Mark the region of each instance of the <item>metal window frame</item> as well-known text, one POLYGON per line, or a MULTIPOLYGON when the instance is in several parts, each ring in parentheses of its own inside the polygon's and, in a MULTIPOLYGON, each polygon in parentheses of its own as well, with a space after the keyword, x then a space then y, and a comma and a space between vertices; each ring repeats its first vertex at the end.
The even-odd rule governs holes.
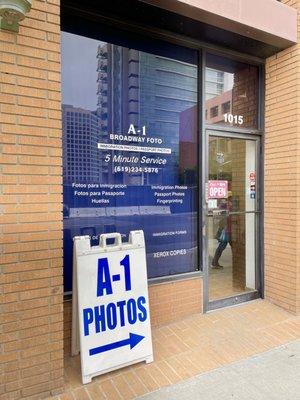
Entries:
POLYGON ((236 304, 253 299, 264 297, 264 223, 264 172, 263 168, 264 164, 264 115, 265 93, 265 63, 254 64, 250 59, 248 60, 233 57, 227 54, 221 53, 219 51, 213 52, 204 48, 202 59, 202 102, 200 106, 205 104, 205 79, 206 57, 207 52, 247 63, 258 66, 257 110, 257 129, 248 129, 231 126, 212 124, 206 124, 205 115, 205 107, 198 111, 202 113, 202 137, 203 142, 202 153, 202 158, 204 162, 202 165, 202 224, 202 239, 204 244, 202 248, 203 295, 203 312, 205 313, 220 308, 236 304), (255 231, 256 257, 255 263, 256 277, 256 291, 213 301, 209 301, 209 286, 208 245, 206 233, 206 216, 205 185, 208 180, 208 146, 209 132, 215 132, 215 136, 220 136, 244 139, 251 139, 257 141, 256 152, 257 182, 257 191, 258 195, 256 204, 260 211, 256 215, 256 227, 255 231))
MULTIPOLYGON (((118 31, 122 30, 129 33, 134 33, 140 36, 143 35, 154 40, 162 40, 166 42, 192 49, 198 51, 198 93, 197 98, 198 120, 198 224, 198 271, 149 279, 148 281, 149 285, 185 279, 192 279, 196 277, 203 277, 203 296, 204 312, 208 311, 208 287, 204 271, 204 267, 206 262, 207 248, 207 239, 205 233, 206 224, 205 221, 205 185, 207 181, 207 176, 206 172, 208 159, 207 148, 207 139, 206 130, 211 128, 213 130, 227 132, 234 132, 240 135, 254 135, 261 136, 260 155, 260 187, 261 219, 259 231, 260 244, 259 261, 261 277, 260 284, 260 297, 263 297, 263 290, 264 286, 263 279, 263 213, 263 155, 264 143, 263 139, 264 127, 264 80, 265 60, 261 58, 198 40, 184 35, 171 32, 153 27, 143 26, 131 21, 121 20, 117 17, 105 16, 98 12, 93 12, 81 9, 73 6, 67 5, 63 10, 70 16, 76 16, 81 19, 91 20, 99 23, 103 26, 108 26, 118 31), (206 52, 257 66, 259 70, 258 85, 258 105, 257 109, 258 117, 258 125, 257 129, 253 129, 233 128, 224 126, 220 127, 208 125, 205 122, 205 89, 205 78, 206 52)), ((76 34, 76 28, 71 29, 65 26, 62 20, 61 30, 76 34)))
MULTIPOLYGON (((94 21, 113 28, 149 37, 153 39, 162 40, 185 47, 196 50, 206 50, 217 55, 233 58, 237 61, 245 62, 254 65, 260 65, 265 63, 265 59, 227 48, 222 47, 214 44, 205 42, 185 35, 172 32, 159 28, 139 24, 135 21, 129 20, 125 18, 120 19, 116 16, 102 14, 97 10, 89 11, 83 8, 79 8, 72 5, 68 4, 63 6, 63 10, 70 16, 78 16, 82 22, 83 19, 94 21)), ((64 22, 62 19, 62 26, 64 22)))

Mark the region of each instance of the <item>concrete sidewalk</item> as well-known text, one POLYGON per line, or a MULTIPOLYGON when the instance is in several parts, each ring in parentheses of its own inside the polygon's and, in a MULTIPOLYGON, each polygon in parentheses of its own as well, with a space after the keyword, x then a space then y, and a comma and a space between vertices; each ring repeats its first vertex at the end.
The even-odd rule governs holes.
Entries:
MULTIPOLYGON (((258 355, 300 339, 300 317, 289 313, 265 300, 256 300, 233 307, 226 308, 205 314, 197 314, 170 324, 153 328, 152 332, 154 355, 154 362, 149 364, 140 363, 102 375, 95 377, 90 384, 81 385, 80 357, 65 357, 65 392, 53 398, 57 400, 129 400, 151 394, 163 388, 178 384, 188 379, 211 372, 258 355)), ((214 382, 217 394, 224 389, 214 382)), ((287 400, 284 395, 281 400, 287 400)), ((205 396, 200 399, 207 400, 205 396)))
POLYGON ((243 360, 194 377, 174 385, 159 390, 137 398, 143 400, 226 400, 293 400, 300 399, 300 340, 299 340, 258 355, 243 360))

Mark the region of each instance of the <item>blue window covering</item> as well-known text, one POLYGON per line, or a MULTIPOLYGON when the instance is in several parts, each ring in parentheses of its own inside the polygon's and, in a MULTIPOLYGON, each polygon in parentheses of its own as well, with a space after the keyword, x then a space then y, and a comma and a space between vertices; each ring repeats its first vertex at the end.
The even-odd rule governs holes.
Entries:
POLYGON ((124 242, 131 230, 143 229, 145 234, 149 278, 195 271, 198 267, 197 254, 197 153, 198 134, 197 117, 197 52, 192 50, 159 41, 137 39, 133 41, 117 33, 107 42, 62 32, 63 159, 64 203, 64 244, 65 292, 71 291, 72 275, 72 238, 77 235, 91 235, 93 244, 98 244, 100 233, 121 232, 124 242))

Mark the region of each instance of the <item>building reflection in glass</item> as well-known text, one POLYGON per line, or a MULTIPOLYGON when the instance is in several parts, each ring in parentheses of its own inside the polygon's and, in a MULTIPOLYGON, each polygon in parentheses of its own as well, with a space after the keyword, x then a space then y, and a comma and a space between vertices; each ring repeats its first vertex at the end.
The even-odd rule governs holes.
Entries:
POLYGON ((90 234, 95 245, 101 233, 119 231, 125 240, 130 230, 144 229, 147 247, 148 277, 154 277, 198 270, 197 251, 197 121, 194 111, 197 100, 197 76, 196 53, 192 51, 186 60, 182 60, 182 50, 178 47, 179 60, 174 51, 163 51, 158 48, 158 55, 77 36, 63 32, 63 128, 64 170, 64 236, 65 290, 71 290, 72 238, 76 235, 90 234), (98 143, 113 145, 129 145, 171 149, 169 154, 164 154, 138 151, 98 150, 98 143), (120 163, 118 156, 133 157, 138 162, 130 163, 120 163), (133 136, 143 137, 154 142, 135 143, 131 141, 133 136), (128 141, 112 139, 111 134, 127 136, 128 141), (79 58, 79 44, 84 54, 79 58), (158 159, 164 160, 163 164, 154 164, 158 159), (128 132, 130 125, 134 127, 134 132, 128 132), (143 158, 151 161, 143 163, 143 158))

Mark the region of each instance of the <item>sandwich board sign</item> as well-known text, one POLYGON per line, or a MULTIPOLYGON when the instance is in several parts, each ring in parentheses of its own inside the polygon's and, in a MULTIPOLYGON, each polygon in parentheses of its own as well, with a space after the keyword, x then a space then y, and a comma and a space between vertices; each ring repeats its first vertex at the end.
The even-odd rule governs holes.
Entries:
POLYGON ((153 362, 153 355, 148 294, 145 247, 143 231, 131 231, 128 243, 123 243, 119 233, 105 234, 100 236, 99 246, 91 246, 90 236, 74 237, 73 306, 72 337, 72 354, 76 355, 80 351, 81 361, 82 383, 88 383, 95 376, 142 361, 153 362), (107 239, 115 239, 114 244, 107 244, 107 239))

